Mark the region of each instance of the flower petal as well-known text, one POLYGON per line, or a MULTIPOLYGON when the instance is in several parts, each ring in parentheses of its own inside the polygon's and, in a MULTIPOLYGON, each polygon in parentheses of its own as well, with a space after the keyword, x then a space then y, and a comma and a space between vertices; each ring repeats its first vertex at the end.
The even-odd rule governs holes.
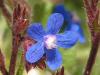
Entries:
POLYGON ((77 32, 79 35, 79 39, 80 43, 85 43, 86 40, 85 39, 83 31, 81 26, 79 26, 81 25, 76 23, 72 23, 67 26, 67 30, 71 30, 77 32))
POLYGON ((42 25, 39 23, 35 23, 31 25, 30 26, 27 31, 28 36, 29 36, 35 40, 38 41, 42 39, 43 39, 43 35, 45 35, 45 31, 43 29, 42 25))
POLYGON ((64 48, 69 48, 76 44, 77 41, 79 36, 76 32, 70 31, 66 31, 66 32, 62 34, 58 34, 57 37, 57 45, 64 48))
POLYGON ((42 55, 43 57, 44 52, 44 48, 42 43, 40 42, 41 43, 36 43, 36 44, 31 46, 26 53, 26 60, 30 63, 34 63, 38 61, 40 58, 41 60, 42 55))
POLYGON ((64 19, 62 15, 58 13, 55 13, 51 15, 48 20, 47 25, 47 32, 51 34, 57 34, 55 33, 59 32, 60 29, 63 23, 64 19))
POLYGON ((58 67, 59 69, 62 64, 62 57, 58 49, 54 48, 55 49, 46 50, 46 55, 47 59, 46 63, 50 69, 50 70, 54 71, 58 69, 58 67))
POLYGON ((65 21, 68 23, 72 20, 72 15, 70 11, 69 13, 69 11, 65 9, 63 4, 59 4, 55 6, 53 12, 54 13, 59 13, 63 15, 65 21))

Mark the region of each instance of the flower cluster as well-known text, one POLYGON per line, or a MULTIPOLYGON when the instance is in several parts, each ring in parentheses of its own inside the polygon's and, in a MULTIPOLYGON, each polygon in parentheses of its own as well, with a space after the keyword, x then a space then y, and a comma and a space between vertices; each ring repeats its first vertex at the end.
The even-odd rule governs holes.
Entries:
POLYGON ((25 55, 27 61, 30 63, 34 63, 39 61, 43 56, 44 55, 46 55, 46 64, 50 69, 51 70, 55 71, 56 70, 62 65, 62 57, 58 49, 58 47, 67 48, 69 48, 76 44, 77 41, 79 37, 79 34, 75 31, 70 30, 68 31, 62 32, 64 33, 59 33, 60 30, 63 24, 64 19, 62 15, 59 13, 56 13, 52 14, 49 18, 47 24, 47 28, 46 26, 45 31, 43 28, 41 24, 42 23, 35 23, 29 26, 27 30, 27 35, 31 38, 37 41, 37 43, 32 45, 32 46, 29 47, 26 53, 26 57, 25 55))

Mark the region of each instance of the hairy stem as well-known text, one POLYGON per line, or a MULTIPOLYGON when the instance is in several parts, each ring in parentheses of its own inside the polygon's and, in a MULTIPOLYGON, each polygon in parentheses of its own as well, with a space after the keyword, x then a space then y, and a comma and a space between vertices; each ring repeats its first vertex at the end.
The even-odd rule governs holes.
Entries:
POLYGON ((8 75, 8 74, 7 70, 3 67, 0 67, 0 69, 3 75, 8 75))
POLYGON ((94 35, 94 31, 92 23, 94 19, 94 13, 89 1, 90 0, 83 0, 85 9, 86 9, 86 11, 88 19, 88 23, 90 30, 92 34, 93 37, 94 35))
POLYGON ((13 46, 12 49, 12 53, 10 63, 9 71, 9 75, 14 75, 15 74, 15 70, 16 62, 17 58, 18 48, 20 44, 20 39, 19 35, 17 35, 13 34, 13 38, 12 45, 13 46))
POLYGON ((96 56, 98 51, 100 40, 100 33, 98 33, 95 37, 92 43, 92 47, 89 57, 86 67, 84 74, 85 75, 90 75, 91 73, 91 71, 95 62, 96 56))
POLYGON ((5 64, 3 55, 0 49, 0 71, 1 71, 3 75, 8 75, 8 73, 5 67, 5 64))
POLYGON ((87 63, 84 73, 84 75, 90 75, 93 67, 95 63, 96 57, 98 51, 100 40, 100 28, 99 30, 95 28, 99 28, 98 20, 99 16, 99 12, 97 8, 98 0, 84 0, 84 5, 86 9, 87 14, 89 23, 88 24, 91 31, 92 42, 92 46, 89 57, 87 63), (92 4, 89 4, 90 3, 92 4))

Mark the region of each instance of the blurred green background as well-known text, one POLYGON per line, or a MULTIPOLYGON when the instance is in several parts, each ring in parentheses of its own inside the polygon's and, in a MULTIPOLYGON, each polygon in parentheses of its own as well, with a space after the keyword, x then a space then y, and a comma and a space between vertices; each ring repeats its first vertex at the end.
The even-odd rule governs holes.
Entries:
MULTIPOLYGON (((85 44, 81 44, 78 42, 75 46, 71 48, 66 50, 64 49, 60 49, 61 52, 63 57, 63 65, 65 68, 65 75, 82 75, 85 68, 86 63, 88 58, 91 46, 91 39, 88 27, 86 21, 87 23, 86 18, 86 14, 84 10, 83 3, 83 1, 81 0, 65 0, 64 4, 67 9, 72 12, 76 12, 79 17, 80 17, 81 21, 82 25, 81 23, 86 39, 86 43, 85 44)), ((32 15, 31 19, 32 18, 31 22, 41 22, 45 27, 47 19, 51 13, 52 12, 52 8, 54 4, 53 3, 48 1, 49 0, 28 0, 28 2, 32 9, 32 15)), ((6 62, 6 67, 8 71, 10 61, 11 49, 11 42, 12 38, 11 35, 11 31, 8 26, 7 24, 8 24, 6 20, 1 11, 0 9, 0 48, 2 49, 2 53, 3 52, 6 59, 5 58, 6 62)), ((22 50, 21 48, 18 53, 18 57, 17 64, 16 72, 18 69, 17 75, 28 75, 25 73, 25 69, 23 67, 23 63, 20 63, 21 59, 20 60, 21 56, 22 50)), ((92 73, 91 75, 100 75, 100 50, 99 50, 96 60, 96 62, 93 68, 92 73)), ((51 75, 49 71, 47 70, 43 71, 39 70, 40 74, 41 75, 51 75)), ((7 5, 8 6, 10 6, 9 2, 6 0, 5 0, 7 5)), ((11 12, 12 14, 12 8, 8 7, 11 12)))

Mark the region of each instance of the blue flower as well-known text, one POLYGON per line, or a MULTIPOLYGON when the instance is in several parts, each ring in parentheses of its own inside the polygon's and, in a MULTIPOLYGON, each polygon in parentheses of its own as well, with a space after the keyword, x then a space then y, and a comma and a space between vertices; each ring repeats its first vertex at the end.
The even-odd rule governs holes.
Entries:
POLYGON ((63 15, 65 23, 67 24, 65 30, 70 30, 70 29, 74 31, 77 31, 79 35, 79 39, 80 43, 85 43, 85 39, 84 34, 82 28, 80 24, 80 22, 75 22, 73 19, 73 14, 67 10, 65 9, 63 4, 59 4, 55 6, 53 12, 54 13, 59 13, 63 15))
POLYGON ((84 34, 79 22, 72 22, 70 23, 69 23, 65 29, 69 31, 70 30, 77 32, 78 32, 79 36, 79 42, 81 43, 85 43, 86 40, 85 39, 84 34))
POLYGON ((27 31, 27 35, 33 39, 37 41, 37 43, 28 48, 28 51, 26 53, 26 60, 30 63, 34 63, 41 59, 41 58, 45 53, 46 55, 46 63, 49 68, 54 71, 58 69, 62 64, 62 57, 58 49, 58 47, 67 48, 69 48, 76 44, 77 40, 78 40, 78 36, 77 32, 69 31, 67 31, 63 33, 58 34, 63 23, 64 19, 62 15, 58 13, 55 13, 51 15, 48 20, 46 29, 45 31, 40 23, 35 23, 31 25, 30 26, 27 31))

